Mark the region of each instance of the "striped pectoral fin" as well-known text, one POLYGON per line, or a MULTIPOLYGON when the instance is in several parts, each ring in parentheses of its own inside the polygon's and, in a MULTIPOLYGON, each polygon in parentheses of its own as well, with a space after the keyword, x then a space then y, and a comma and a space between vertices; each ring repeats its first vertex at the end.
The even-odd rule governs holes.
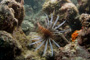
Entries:
POLYGON ((55 45, 60 48, 60 45, 53 40, 52 40, 55 45))
POLYGON ((47 49, 48 39, 46 42, 44 51, 43 56, 45 55, 47 49))
POLYGON ((42 41, 43 40, 38 40, 40 41, 37 41, 33 43, 29 44, 29 46, 36 44, 42 41))
POLYGON ((43 45, 45 41, 44 41, 34 50, 36 51, 43 45))
POLYGON ((52 54, 53 57, 53 47, 51 42, 49 38, 49 40, 50 46, 52 54))

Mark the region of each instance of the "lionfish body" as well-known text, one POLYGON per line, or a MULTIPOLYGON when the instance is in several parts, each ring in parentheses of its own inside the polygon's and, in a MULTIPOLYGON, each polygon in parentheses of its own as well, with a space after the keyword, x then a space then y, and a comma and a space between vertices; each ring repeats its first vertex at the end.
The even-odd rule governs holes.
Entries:
POLYGON ((45 38, 52 37, 52 32, 46 28, 40 25, 40 23, 37 23, 39 29, 42 34, 43 32, 43 34, 45 38))
POLYGON ((52 43, 53 43, 58 47, 60 47, 60 45, 54 41, 56 40, 53 39, 55 35, 55 33, 61 34, 60 35, 64 40, 68 42, 67 40, 62 33, 62 32, 66 32, 64 31, 58 31, 57 29, 63 25, 66 21, 63 22, 57 26, 54 25, 56 25, 58 20, 59 20, 59 16, 58 15, 54 23, 53 22, 53 15, 51 13, 51 19, 50 21, 47 15, 46 14, 47 20, 45 20, 46 25, 45 23, 46 27, 41 26, 40 23, 37 23, 39 30, 43 35, 40 37, 39 36, 31 40, 35 40, 36 38, 37 41, 33 43, 30 44, 30 46, 41 42, 41 43, 35 50, 35 51, 39 49, 41 46, 45 44, 44 52, 43 55, 45 55, 47 49, 47 45, 50 45, 51 50, 52 54, 53 57, 53 48, 52 43))

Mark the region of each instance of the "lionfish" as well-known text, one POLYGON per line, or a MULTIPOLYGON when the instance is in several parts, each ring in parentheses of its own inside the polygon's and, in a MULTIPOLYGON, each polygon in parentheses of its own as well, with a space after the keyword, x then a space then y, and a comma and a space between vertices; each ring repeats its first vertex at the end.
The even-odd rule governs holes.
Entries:
MULTIPOLYGON (((45 55, 47 48, 48 45, 50 45, 50 48, 52 53, 52 56, 53 56, 53 46, 52 45, 53 42, 55 45, 60 48, 60 45, 57 42, 55 42, 54 37, 57 32, 64 40, 69 43, 69 42, 62 33, 65 32, 65 31, 58 31, 58 28, 61 27, 66 22, 66 20, 61 23, 57 27, 56 25, 59 19, 59 16, 57 16, 56 20, 53 22, 53 14, 51 14, 51 19, 49 20, 49 18, 48 15, 46 15, 47 19, 45 20, 45 27, 41 26, 40 23, 37 23, 40 32, 44 34, 42 36, 38 36, 35 38, 31 40, 38 40, 36 42, 33 42, 33 43, 29 44, 30 47, 31 45, 37 44, 41 42, 41 44, 34 50, 37 51, 41 46, 45 44, 45 48, 44 49, 43 55, 45 55)), ((66 31, 67 31, 67 30, 66 31)))

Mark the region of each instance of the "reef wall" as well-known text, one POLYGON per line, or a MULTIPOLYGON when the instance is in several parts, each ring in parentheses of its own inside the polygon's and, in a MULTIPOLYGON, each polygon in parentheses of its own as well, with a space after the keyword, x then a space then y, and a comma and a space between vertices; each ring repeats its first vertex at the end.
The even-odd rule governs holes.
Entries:
POLYGON ((20 59, 21 60, 25 58, 23 57, 24 58, 19 58, 20 55, 20 57, 24 56, 22 54, 26 48, 25 48, 27 44, 27 42, 28 40, 26 36, 23 32, 21 26, 21 24, 23 20, 25 12, 24 11, 24 6, 23 8, 24 1, 22 0, 2 0, 0 3, 0 28, 1 26, 0 31, 0 60, 5 60, 6 59, 11 60, 20 59), (15 57, 17 57, 18 55, 18 58, 15 57))

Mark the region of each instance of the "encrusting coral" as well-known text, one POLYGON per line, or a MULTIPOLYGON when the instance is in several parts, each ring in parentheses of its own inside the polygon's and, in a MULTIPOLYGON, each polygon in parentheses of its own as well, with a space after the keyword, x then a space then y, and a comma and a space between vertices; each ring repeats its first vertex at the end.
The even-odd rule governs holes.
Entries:
POLYGON ((23 0, 16 2, 18 1, 12 0, 2 0, 0 4, 1 8, 0 6, 0 28, 1 26, 0 30, 6 30, 8 32, 12 33, 14 29, 16 26, 20 26, 23 20, 24 16, 24 11, 23 2, 24 4, 23 0))
POLYGON ((83 13, 89 13, 90 14, 89 10, 90 12, 90 3, 89 5, 90 1, 90 0, 78 0, 78 4, 77 5, 79 12, 80 10, 80 14, 83 13))
POLYGON ((12 59, 12 60, 16 57, 15 56, 20 54, 21 52, 20 48, 17 43, 17 41, 11 36, 12 35, 4 31, 0 31, 0 60, 5 60, 5 59, 9 60, 12 59))
POLYGON ((6 60, 4 59, 12 60, 16 60, 21 59, 19 60, 26 59, 26 57, 24 55, 26 54, 27 46, 26 48, 27 42, 28 41, 29 41, 24 33, 21 28, 21 26, 20 26, 23 20, 24 16, 24 12, 23 8, 24 10, 23 3, 22 1, 24 0, 17 0, 19 1, 13 0, 2 0, 0 3, 0 60, 6 60))
POLYGON ((1 26, 0 30, 6 30, 6 31, 11 33, 11 31, 12 33, 15 27, 16 25, 17 27, 18 21, 14 16, 14 13, 12 8, 10 8, 6 5, 4 5, 0 4, 1 8, 0 6, 0 28, 1 26))
POLYGON ((24 18, 25 13, 24 12, 24 8, 23 3, 24 5, 24 0, 2 0, 1 3, 2 4, 7 5, 9 9, 12 9, 13 10, 13 14, 14 16, 18 21, 18 26, 20 26, 24 18))
POLYGON ((90 53, 90 15, 88 14, 84 14, 84 13, 80 15, 80 19, 82 24, 82 28, 80 32, 79 31, 79 35, 77 39, 80 46, 82 46, 84 48, 90 53))
MULTIPOLYGON (((64 21, 57 26, 56 25, 59 19, 59 17, 58 15, 55 22, 53 22, 53 14, 51 14, 51 19, 50 21, 47 15, 46 14, 47 20, 45 20, 45 24, 46 22, 45 27, 41 26, 38 22, 37 24, 39 29, 40 34, 42 34, 42 36, 38 36, 35 38, 31 40, 36 40, 36 42, 30 44, 30 46, 36 44, 41 43, 39 42, 43 42, 35 49, 35 51, 38 50, 45 42, 45 46, 43 55, 45 55, 46 51, 48 46, 47 46, 49 43, 52 53, 52 57, 53 55, 53 49, 52 42, 58 47, 60 48, 60 45, 59 44, 55 42, 55 39, 57 35, 61 35, 59 36, 63 38, 63 40, 65 40, 68 44, 69 42, 65 37, 63 34, 63 32, 66 32, 64 31, 58 31, 58 28, 62 26, 66 21, 64 21)), ((66 29, 66 31, 67 31, 67 30, 66 29)))

